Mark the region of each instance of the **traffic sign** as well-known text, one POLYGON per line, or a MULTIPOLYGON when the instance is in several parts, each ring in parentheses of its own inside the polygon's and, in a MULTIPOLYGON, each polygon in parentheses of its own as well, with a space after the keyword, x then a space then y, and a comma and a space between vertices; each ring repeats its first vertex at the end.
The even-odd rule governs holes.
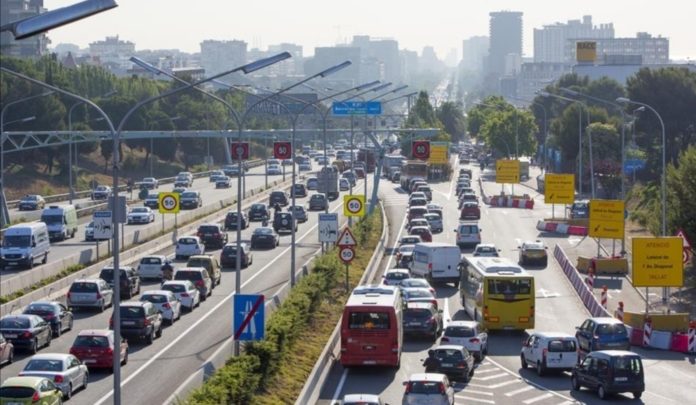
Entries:
POLYGON ((277 159, 283 160, 292 158, 292 146, 291 142, 287 142, 283 141, 284 142, 274 142, 273 149, 274 158, 277 159))
POLYGON ((420 140, 418 141, 412 141, 412 155, 414 159, 427 160, 430 156, 430 141, 420 140))
POLYGON ((338 239, 338 213, 319 213, 319 222, 318 226, 319 232, 319 243, 336 243, 338 239))
POLYGON ((113 226, 112 211, 95 211, 93 214, 93 225, 94 229, 93 233, 93 237, 95 240, 108 239, 113 237, 113 226))
POLYGON ((361 217, 365 215, 365 195, 344 195, 344 216, 348 216, 361 217))
POLYGON ((639 238, 637 237, 632 239, 632 264, 633 286, 638 287, 683 287, 683 256, 682 238, 676 237, 639 238))
POLYGON ((589 208, 589 227, 588 232, 590 237, 620 239, 624 238, 624 211, 625 213, 624 201, 620 200, 602 200, 596 199, 590 201, 589 208))
POLYGON ((231 158, 234 160, 245 160, 249 159, 249 142, 231 142, 231 158))
POLYGON ((512 184, 520 182, 520 164, 518 160, 497 160, 496 165, 496 183, 512 184))
POLYGON ((677 235, 675 236, 682 238, 683 244, 683 252, 682 256, 683 258, 682 260, 685 265, 689 260, 691 254, 691 250, 692 246, 690 242, 687 238, 684 232, 680 229, 677 233, 677 235))
POLYGON ((382 114, 382 103, 378 101, 370 101, 366 102, 360 101, 345 101, 341 102, 333 102, 332 107, 332 115, 378 115, 382 114))
POLYGON ((544 178, 545 184, 545 203, 550 204, 573 204, 574 200, 574 174, 553 174, 547 173, 544 178))
POLYGON ((233 305, 233 318, 234 322, 233 331, 234 340, 241 341, 262 340, 264 337, 264 295, 235 295, 233 305))
POLYGON ((430 155, 428 161, 432 164, 448 164, 448 148, 447 144, 441 145, 430 144, 430 155))
POLYGON ((180 210, 180 197, 178 193, 170 192, 159 192, 158 195, 158 208, 160 213, 165 214, 177 214, 180 210))
POLYGON ((342 232, 340 236, 338 238, 337 245, 340 247, 352 247, 356 245, 357 244, 353 234, 352 233, 350 229, 351 228, 345 227, 342 232))
POLYGON ((355 252, 352 247, 346 246, 342 246, 339 250, 339 257, 345 264, 349 264, 353 260, 355 256, 355 252))
POLYGON ((624 171, 629 174, 644 169, 646 164, 645 160, 641 159, 626 159, 624 163, 624 171))

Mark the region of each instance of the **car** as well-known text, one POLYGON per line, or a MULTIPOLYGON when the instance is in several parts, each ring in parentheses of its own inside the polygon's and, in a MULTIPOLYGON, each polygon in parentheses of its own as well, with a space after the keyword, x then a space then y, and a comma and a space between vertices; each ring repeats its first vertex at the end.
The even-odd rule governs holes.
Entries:
POLYGON ((309 207, 308 207, 310 211, 317 210, 324 210, 328 209, 328 200, 324 194, 312 194, 309 200, 309 207))
POLYGON ((402 237, 399 241, 398 245, 400 246, 407 245, 414 245, 422 242, 422 239, 417 235, 409 235, 402 237))
POLYGON ((135 207, 131 208, 127 216, 127 224, 144 224, 151 223, 155 221, 155 213, 148 207, 145 206, 141 207, 135 207))
POLYGON ((425 335, 436 341, 442 331, 443 327, 442 311, 437 309, 437 305, 430 302, 407 302, 404 307, 403 314, 403 330, 404 334, 413 335, 425 335))
POLYGON ((535 331, 523 340, 520 356, 522 369, 526 369, 530 366, 535 368, 539 376, 545 375, 548 370, 572 371, 575 366, 578 362, 578 343, 576 338, 569 334, 562 332, 541 332, 535 331))
MULTIPOLYGON (((130 298, 140 293, 140 278, 136 270, 130 266, 120 267, 119 283, 120 291, 120 296, 123 298, 130 298)), ((106 266, 100 270, 99 278, 105 281, 113 290, 114 270, 113 266, 106 266)))
POLYGON ((103 185, 98 186, 92 190, 91 195, 91 199, 94 200, 101 200, 106 199, 111 196, 112 192, 112 191, 111 187, 103 185))
POLYGON ((293 165, 293 161, 290 159, 283 159, 281 163, 282 166, 291 166, 293 165))
POLYGON ((296 198, 303 198, 307 196, 308 195, 306 186, 304 184, 300 183, 296 183, 292 189, 291 187, 291 191, 290 193, 291 197, 293 196, 296 198))
POLYGON ((474 364, 474 358, 464 346, 449 344, 441 344, 433 349, 435 357, 441 362, 438 368, 438 372, 442 373, 453 379, 460 380, 467 383, 473 376, 475 371, 474 364))
POLYGON ((312 166, 311 162, 303 162, 298 165, 298 170, 302 172, 303 171, 310 171, 312 170, 312 166))
POLYGON ((387 405, 382 401, 378 395, 370 394, 346 394, 343 398, 342 405, 387 405))
POLYGON ((437 310, 438 307, 438 303, 436 298, 434 294, 431 290, 427 288, 413 287, 407 288, 401 288, 402 296, 405 303, 414 302, 419 302, 432 303, 437 310))
POLYGON ((21 314, 17 315, 6 315, 0 319, 0 334, 3 334, 6 339, 11 342, 15 349, 25 349, 30 353, 36 353, 40 348, 50 346, 52 338, 52 330, 50 324, 40 317, 32 314, 21 314))
POLYGON ((190 280, 200 292, 201 301, 205 301, 212 293, 213 285, 213 281, 205 268, 199 267, 185 267, 176 270, 173 277, 173 280, 190 280))
POLYGON ((193 179, 190 177, 183 175, 179 175, 175 178, 174 185, 176 187, 183 187, 190 188, 193 184, 193 179))
POLYGON ((223 172, 226 176, 235 177, 239 176, 240 171, 239 169, 239 165, 237 164, 229 164, 231 165, 226 165, 222 167, 223 172))
POLYGON ((0 366, 4 364, 11 364, 14 360, 14 348, 13 344, 9 341, 0 333, 0 366))
POLYGON ((357 180, 358 179, 364 179, 366 175, 366 170, 362 167, 354 167, 353 170, 355 172, 357 180))
POLYGON ((156 189, 159 185, 159 183, 157 179, 153 177, 144 177, 140 183, 140 187, 142 188, 151 189, 156 189))
POLYGON ((299 205, 295 205, 293 206, 289 206, 288 208, 288 212, 292 212, 293 215, 297 222, 302 223, 307 222, 308 218, 307 212, 304 207, 305 206, 299 205))
POLYGON ((441 344, 458 345, 465 347, 474 357, 475 360, 479 362, 487 355, 488 349, 488 334, 483 328, 480 322, 476 321, 468 321, 456 320, 448 323, 444 331, 440 342, 441 344))
POLYGON ((57 337, 61 336, 62 332, 68 330, 72 330, 74 321, 73 313, 67 307, 61 303, 56 301, 36 301, 31 303, 24 309, 23 314, 30 314, 39 316, 51 326, 53 336, 57 337))
POLYGON ((478 203, 478 198, 475 193, 467 191, 461 194, 459 198, 459 207, 462 208, 466 202, 474 202, 478 203))
POLYGON ((252 204, 249 210, 248 217, 250 221, 262 221, 270 219, 270 214, 269 209, 267 205, 262 203, 256 203, 252 204))
POLYGON ((422 278, 408 278, 400 281, 400 287, 405 288, 425 288, 429 290, 434 296, 435 290, 426 279, 422 278))
POLYGON ((479 228, 478 223, 472 222, 463 222, 458 225, 454 230, 456 234, 456 244, 461 248, 463 248, 471 246, 475 246, 481 243, 481 239, 480 232, 483 230, 479 228))
POLYGON ((404 382, 405 390, 402 401, 403 405, 418 405, 422 404, 435 405, 455 405, 454 389, 448 378, 445 374, 437 373, 416 373, 410 375, 407 381, 404 382))
POLYGON ((214 183, 220 178, 222 177, 226 177, 226 175, 224 171, 222 170, 214 170, 210 172, 209 177, 209 182, 214 183))
POLYGON ((394 183, 396 183, 400 182, 400 178, 401 172, 399 171, 394 171, 391 176, 391 178, 390 180, 394 183))
POLYGON ((0 386, 0 401, 3 405, 18 404, 16 405, 29 404, 62 405, 63 392, 48 378, 28 376, 27 377, 19 376, 17 377, 8 377, 0 386))
POLYGON ((227 176, 221 176, 223 177, 218 177, 215 181, 215 185, 216 189, 221 188, 227 188, 231 187, 231 178, 227 176))
MULTIPOLYGON (((229 211, 226 215, 224 222, 224 228, 227 230, 237 230, 238 215, 236 210, 232 211, 229 211)), ((241 229, 245 229, 249 227, 249 218, 247 214, 243 211, 240 212, 241 221, 240 225, 241 229)))
POLYGON ((427 206, 415 206, 413 207, 409 207, 407 213, 407 218, 409 221, 416 218, 424 218, 425 214, 429 213, 426 207, 427 206))
POLYGON ((279 165, 268 165, 267 170, 267 174, 270 175, 281 175, 283 170, 281 166, 279 165))
POLYGON ((31 210, 35 210, 44 209, 46 204, 45 199, 41 195, 33 194, 24 195, 20 200, 18 204, 18 211, 31 210))
POLYGON ((498 250, 494 244, 485 244, 479 243, 474 249, 473 256, 480 257, 499 257, 500 248, 498 250))
POLYGON ((350 183, 348 179, 344 178, 340 178, 339 181, 339 187, 340 191, 346 191, 350 189, 350 183))
POLYGON ((415 183, 418 182, 423 182, 424 184, 428 184, 427 183, 424 178, 420 177, 413 177, 408 179, 407 192, 410 193, 416 190, 413 189, 415 183))
POLYGON ((190 257, 188 256, 203 254, 205 253, 205 246, 198 236, 180 236, 177 240, 175 251, 175 259, 179 260, 182 259, 190 257))
POLYGON ((180 319, 182 305, 172 291, 164 290, 150 290, 145 292, 140 296, 140 301, 146 301, 152 303, 162 315, 164 321, 171 324, 180 319))
POLYGON ((469 188, 462 188, 458 194, 458 200, 460 205, 460 209, 463 202, 464 201, 461 201, 463 194, 476 194, 474 189, 469 187, 469 188))
POLYGON ((407 229, 411 229, 415 227, 425 227, 430 228, 430 226, 428 220, 424 217, 422 218, 416 218, 412 219, 408 222, 407 229))
POLYGON ((589 208, 590 202, 587 200, 582 200, 580 201, 575 201, 569 209, 570 211, 570 219, 584 219, 589 218, 589 208))
POLYGON ((280 165, 281 163, 282 162, 278 159, 277 159, 271 158, 273 159, 267 159, 266 163, 268 167, 269 166, 280 165))
POLYGON ((78 279, 73 281, 67 294, 66 303, 69 308, 73 311, 77 308, 91 307, 96 308, 103 312, 106 307, 110 307, 113 303, 113 289, 107 282, 102 279, 78 279))
POLYGON ((181 177, 186 177, 192 181, 193 181, 193 174, 190 172, 186 171, 182 171, 177 174, 177 177, 183 176, 181 177))
POLYGON ((345 178, 350 184, 350 186, 354 186, 356 185, 357 177, 355 173, 351 170, 347 170, 343 172, 342 171, 341 178, 345 178))
POLYGON ((443 224, 442 217, 436 213, 428 212, 424 217, 430 228, 433 233, 441 233, 443 230, 443 224))
MULTIPOLYGON (((84 237, 85 241, 93 241, 95 240, 94 235, 94 221, 91 221, 86 225, 85 230, 84 237)), ((103 238, 99 240, 105 240, 103 238)))
POLYGON ((277 204, 281 206, 287 206, 289 203, 288 194, 284 191, 273 191, 269 196, 269 206, 273 207, 277 204))
POLYGON ((472 169, 470 168, 460 168, 459 173, 460 176, 466 174, 470 179, 472 176, 472 169))
MULTIPOLYGON (((222 250, 220 256, 220 262, 222 267, 231 268, 236 268, 237 246, 236 242, 234 243, 228 243, 222 250)), ((254 235, 252 235, 251 249, 246 243, 240 243, 242 254, 240 258, 240 265, 243 269, 253 263, 253 256, 250 251, 254 246, 258 246, 258 236, 257 239, 256 244, 254 244, 254 235)), ((254 229, 254 233, 260 229, 268 229, 273 230, 270 228, 262 228, 254 229)))
POLYGON ((194 209, 202 206, 202 199, 199 191, 188 190, 180 194, 180 205, 181 209, 194 209))
MULTIPOLYGON (((114 334, 112 330, 104 330, 91 329, 80 331, 69 349, 69 353, 76 357, 89 368, 96 368, 111 369, 113 366, 113 356, 116 350, 115 344, 114 334)), ((126 340, 122 336, 118 351, 121 365, 127 364, 128 360, 128 350, 129 346, 126 340)))
POLYGON ((431 201, 432 199, 432 191, 429 185, 425 184, 427 185, 419 185, 416 189, 417 193, 418 192, 424 193, 427 200, 427 201, 431 201))
POLYGON ((202 242, 206 248, 213 247, 222 248, 228 241, 228 235, 225 231, 222 225, 215 223, 206 223, 208 224, 203 224, 198 227, 196 235, 202 242))
POLYGON ((410 274, 408 270, 395 268, 393 269, 388 269, 382 277, 382 284, 386 285, 399 286, 401 281, 410 278, 410 274))
MULTIPOLYGON (((155 305, 147 301, 129 301, 121 303, 119 308, 121 331, 121 336, 135 338, 143 340, 149 345, 153 343, 154 339, 161 337, 163 330, 163 319, 162 315, 155 305)), ((109 328, 113 330, 113 316, 109 322, 109 328)))
POLYGON ((141 258, 137 267, 137 273, 141 279, 162 279, 162 267, 167 260, 166 256, 162 255, 149 255, 141 258))
POLYGON ((159 195, 156 193, 149 193, 144 200, 144 206, 149 208, 152 209, 158 209, 159 207, 159 195))
POLYGON ((431 231, 428 226, 415 226, 411 228, 410 227, 409 234, 412 235, 416 235, 420 236, 423 241, 426 242, 432 242, 432 235, 431 231))
POLYGON ((601 400, 607 399, 609 395, 616 393, 631 392, 635 399, 640 399, 645 389, 644 369, 640 355, 629 351, 617 350, 604 350, 593 352, 587 355, 582 362, 573 369, 571 377, 571 387, 573 391, 579 391, 583 386, 596 391, 598 396, 601 400))
POLYGON ((626 328, 622 321, 609 317, 595 317, 586 319, 576 330, 575 336, 578 341, 579 349, 584 352, 590 352, 600 350, 630 350, 630 339, 626 328))
POLYGON ((535 241, 526 241, 522 243, 519 247, 519 264, 522 265, 529 264, 533 262, 537 262, 546 267, 548 262, 547 248, 541 240, 537 240, 535 241))
POLYGON ((415 248, 415 244, 404 244, 399 246, 397 250, 396 257, 396 266, 402 268, 409 268, 410 265, 413 259, 413 252, 415 248))
POLYGON ((288 212, 278 212, 274 214, 273 224, 273 228, 276 233, 290 233, 297 230, 297 220, 293 218, 292 214, 288 212))
MULTIPOLYGON (((409 207, 423 206, 424 208, 427 204, 428 200, 424 198, 414 198, 409 200, 409 207)), ((427 207, 426 210, 427 212, 427 207)))
POLYGON ((459 220, 479 220, 481 216, 480 212, 480 208, 478 202, 471 201, 467 201, 462 203, 459 220))
POLYGON ((27 377, 38 377, 49 378, 62 393, 64 399, 70 399, 75 391, 87 388, 89 376, 88 368, 75 356, 71 354, 55 353, 48 354, 38 354, 31 357, 18 376, 27 377))
POLYGON ((319 183, 318 178, 314 177, 309 177, 306 182, 308 191, 309 190, 317 190, 318 188, 319 183))
POLYGON ((172 192, 180 195, 188 190, 186 189, 188 188, 181 186, 175 186, 172 191, 172 192))
POLYGON ((217 258, 211 255, 195 255, 189 257, 185 267, 201 267, 205 269, 210 277, 212 281, 212 286, 213 288, 221 283, 221 279, 222 275, 221 268, 220 264, 217 258))
MULTIPOLYGON (((421 191, 413 191, 409 196, 409 202, 414 199, 423 199, 427 200, 427 197, 425 193, 421 191)), ((422 204, 427 206, 427 202, 426 204, 422 204)))
POLYGON ((188 280, 171 280, 163 283, 160 288, 163 291, 167 291, 173 293, 177 300, 181 303, 182 309, 190 312, 199 305, 201 300, 200 296, 200 292, 192 282, 188 280))

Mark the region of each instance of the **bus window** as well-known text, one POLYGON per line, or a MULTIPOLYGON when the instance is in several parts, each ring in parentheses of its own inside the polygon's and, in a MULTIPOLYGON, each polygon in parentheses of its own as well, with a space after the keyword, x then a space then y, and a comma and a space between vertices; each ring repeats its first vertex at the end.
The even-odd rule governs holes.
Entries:
POLYGON ((349 316, 349 329, 378 330, 385 330, 390 329, 389 314, 385 312, 351 312, 349 316))
POLYGON ((490 279, 488 282, 488 294, 522 294, 526 295, 531 293, 531 280, 520 279, 516 280, 511 280, 490 279))

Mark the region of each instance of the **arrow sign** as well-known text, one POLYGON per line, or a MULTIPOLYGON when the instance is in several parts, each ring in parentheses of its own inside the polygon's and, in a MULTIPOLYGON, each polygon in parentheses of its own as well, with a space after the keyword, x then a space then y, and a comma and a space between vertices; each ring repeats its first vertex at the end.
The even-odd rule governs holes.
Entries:
POLYGON ((347 228, 344 228, 341 234, 338 239, 337 245, 340 247, 351 247, 356 245, 357 244, 353 234, 352 233, 350 229, 351 228, 345 227, 347 228))

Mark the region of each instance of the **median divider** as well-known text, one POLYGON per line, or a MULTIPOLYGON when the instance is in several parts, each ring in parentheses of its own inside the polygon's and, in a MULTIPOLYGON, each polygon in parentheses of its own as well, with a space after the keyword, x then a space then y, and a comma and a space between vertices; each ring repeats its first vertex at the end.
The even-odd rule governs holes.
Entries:
POLYGON ((538 231, 547 232, 579 236, 587 236, 588 230, 586 226, 571 225, 565 222, 555 221, 539 220, 536 227, 538 231))

